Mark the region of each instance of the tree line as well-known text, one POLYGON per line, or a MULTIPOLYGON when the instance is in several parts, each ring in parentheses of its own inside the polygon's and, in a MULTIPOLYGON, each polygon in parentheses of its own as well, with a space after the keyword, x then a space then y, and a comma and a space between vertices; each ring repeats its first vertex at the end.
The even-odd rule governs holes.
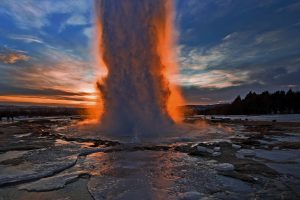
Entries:
POLYGON ((5 120, 14 120, 14 118, 23 117, 27 117, 48 116, 46 117, 53 116, 65 116, 80 115, 84 113, 84 109, 83 108, 79 108, 59 107, 47 107, 41 106, 33 107, 13 106, 0 106, 0 121, 5 120))
POLYGON ((254 92, 249 92, 243 100, 240 96, 237 96, 233 102, 229 104, 221 105, 223 106, 218 106, 197 112, 197 114, 214 115, 214 114, 227 115, 241 115, 264 114, 289 114, 300 113, 300 91, 295 92, 290 89, 287 92, 283 91, 277 91, 273 93, 269 93, 268 91, 262 92, 261 94, 257 94, 254 92))

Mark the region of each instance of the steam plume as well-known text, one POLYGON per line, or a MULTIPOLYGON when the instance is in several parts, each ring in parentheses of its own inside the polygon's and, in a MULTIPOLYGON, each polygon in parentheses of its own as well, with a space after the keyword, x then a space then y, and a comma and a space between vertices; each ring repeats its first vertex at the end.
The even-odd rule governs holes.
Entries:
POLYGON ((167 76, 171 73, 176 72, 176 62, 172 46, 174 40, 172 36, 173 32, 172 17, 172 0, 96 0, 98 47, 99 62, 106 67, 107 76, 98 81, 98 87, 101 94, 101 105, 96 109, 101 110, 101 127, 111 133, 121 135, 128 135, 149 136, 158 134, 171 127, 174 122, 179 121, 181 116, 177 108, 183 102, 179 91, 175 86, 170 84, 167 76))

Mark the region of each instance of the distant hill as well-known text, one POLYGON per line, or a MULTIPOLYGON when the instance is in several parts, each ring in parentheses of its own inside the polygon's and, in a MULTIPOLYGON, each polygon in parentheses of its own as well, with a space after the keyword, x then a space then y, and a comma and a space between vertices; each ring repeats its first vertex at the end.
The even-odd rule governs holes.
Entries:
POLYGON ((2 118, 11 117, 9 118, 23 116, 29 117, 44 116, 68 116, 75 115, 84 114, 84 109, 82 108, 63 107, 43 106, 29 106, 9 105, 0 105, 0 118, 2 118))
POLYGON ((183 112, 186 116, 189 116, 202 113, 208 110, 211 110, 216 108, 223 107, 228 105, 230 104, 213 104, 209 105, 186 105, 181 107, 181 108, 183 112))
MULTIPOLYGON (((287 91, 277 91, 273 93, 266 91, 260 94, 256 94, 255 92, 249 92, 243 99, 238 95, 233 102, 228 104, 199 105, 186 105, 181 107, 186 116, 197 115, 242 115, 265 114, 287 114, 300 113, 300 91, 295 92, 291 90, 287 91)), ((83 108, 60 107, 46 106, 29 106, 7 105, 0 105, 0 118, 7 117, 12 117, 25 116, 29 117, 42 116, 59 116, 82 115, 86 114, 85 109, 83 108)))
POLYGON ((243 100, 239 95, 235 99, 232 103, 201 110, 197 110, 194 114, 214 115, 218 114, 223 115, 241 115, 264 114, 289 114, 300 113, 300 91, 295 92, 291 90, 287 91, 288 92, 282 91, 277 91, 273 93, 266 91, 260 94, 256 94, 255 92, 249 92, 243 100))

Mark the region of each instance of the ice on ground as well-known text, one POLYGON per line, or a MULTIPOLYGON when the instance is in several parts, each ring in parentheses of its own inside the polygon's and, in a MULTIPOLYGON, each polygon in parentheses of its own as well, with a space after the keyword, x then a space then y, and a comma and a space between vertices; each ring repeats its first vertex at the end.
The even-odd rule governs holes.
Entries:
POLYGON ((234 165, 233 165, 229 163, 221 163, 216 165, 215 164, 215 169, 218 171, 233 171, 235 169, 234 165))
POLYGON ((18 138, 27 137, 32 135, 32 133, 25 133, 27 134, 22 134, 14 135, 14 137, 18 138))
POLYGON ((20 182, 33 180, 53 175, 66 169, 71 167, 75 164, 77 160, 77 156, 69 156, 59 161, 47 162, 42 163, 38 164, 29 163, 25 163, 15 166, 9 167, 9 168, 6 166, 0 165, 0 172, 1 170, 0 179, 0 186, 2 185, 16 183, 20 182))
MULTIPOLYGON (((240 193, 250 193, 253 192, 253 189, 250 184, 247 183, 243 181, 236 179, 228 177, 223 176, 219 176, 218 179, 223 183, 223 187, 229 189, 227 190, 236 192, 240 193)), ((246 194, 244 195, 247 196, 246 194)))
POLYGON ((76 180, 81 174, 86 174, 83 172, 77 172, 75 173, 70 173, 62 174, 55 176, 41 179, 32 183, 24 184, 19 187, 18 188, 22 190, 33 191, 37 192, 48 191, 54 190, 62 188, 67 184, 71 182, 76 180))
POLYGON ((295 150, 289 149, 291 150, 269 150, 257 149, 256 151, 255 149, 256 157, 266 159, 271 161, 280 162, 289 162, 291 161, 300 163, 300 150, 295 150))
MULTIPOLYGON (((290 141, 291 137, 298 137, 296 128, 257 125, 217 124, 209 124, 207 128, 200 130, 192 129, 183 139, 179 136, 165 138, 165 140, 135 144, 124 142, 118 143, 100 138, 89 139, 78 132, 76 137, 68 132, 62 133, 67 124, 59 120, 54 123, 46 121, 42 123, 36 122, 29 123, 25 122, 0 127, 0 150, 5 153, 0 153, 0 198, 17 199, 92 199, 91 195, 96 199, 173 199, 184 198, 191 199, 195 198, 208 199, 275 199, 279 195, 285 199, 297 199, 300 195, 298 187, 300 180, 298 172, 299 164, 299 151, 294 141, 290 141), (275 141, 280 149, 276 150, 271 150, 275 146, 271 144, 267 146, 258 142, 262 139, 268 141, 275 141), (245 155, 240 158, 235 157, 236 152, 245 155), (191 154, 198 150, 205 152, 200 154, 191 154), (80 195, 78 191, 84 193, 84 198, 80 195), (29 131, 33 134, 25 136, 29 131), (17 139, 14 135, 22 136, 17 139), (217 171, 217 166, 221 168, 217 171)), ((93 133, 96 137, 100 133, 93 133)))
POLYGON ((290 135, 278 136, 274 136, 271 138, 279 142, 300 142, 300 133, 299 135, 292 136, 290 135))
POLYGON ((236 152, 236 157, 241 158, 248 157, 252 157, 256 155, 256 152, 254 150, 250 149, 240 149, 240 150, 236 152))
POLYGON ((266 163, 266 165, 275 170, 279 173, 293 176, 297 178, 300 178, 300 163, 295 164, 281 163, 266 163))
POLYGON ((182 194, 179 196, 179 200, 198 200, 202 198, 203 196, 202 194, 196 191, 188 191, 190 192, 186 192, 182 194))
POLYGON ((0 162, 7 160, 9 160, 21 157, 29 151, 7 151, 7 152, 0 154, 0 162))

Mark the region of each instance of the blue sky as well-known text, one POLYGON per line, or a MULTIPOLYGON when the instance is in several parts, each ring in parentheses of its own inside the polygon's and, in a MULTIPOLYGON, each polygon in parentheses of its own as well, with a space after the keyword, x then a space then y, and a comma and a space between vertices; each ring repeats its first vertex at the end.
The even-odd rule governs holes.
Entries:
MULTIPOLYGON (((202 104, 219 103, 230 101, 237 95, 244 95, 251 90, 255 92, 293 89, 300 90, 300 2, 295 0, 176 0, 176 24, 178 32, 178 41, 177 48, 180 71, 180 75, 174 77, 174 81, 183 87, 183 93, 188 102, 202 104)), ((95 42, 93 38, 94 28, 93 0, 1 0, 0 8, 0 102, 15 102, 21 96, 24 102, 47 103, 51 99, 56 103, 63 104, 69 101, 76 103, 85 103, 93 99, 94 84, 99 71, 95 64, 95 57, 92 52, 92 48, 95 42)))

